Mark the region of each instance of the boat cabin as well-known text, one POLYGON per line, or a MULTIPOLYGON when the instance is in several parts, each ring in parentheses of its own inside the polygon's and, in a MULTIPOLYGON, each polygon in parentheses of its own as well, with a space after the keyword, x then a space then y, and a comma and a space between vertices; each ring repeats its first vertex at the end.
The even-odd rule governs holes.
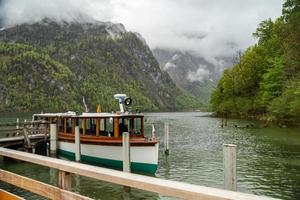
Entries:
POLYGON ((34 114, 33 116, 34 120, 43 120, 51 122, 56 123, 58 138, 60 140, 67 140, 71 142, 75 140, 75 126, 79 125, 80 139, 82 142, 97 143, 115 143, 120 145, 122 142, 122 132, 129 132, 130 134, 131 142, 136 143, 151 143, 155 141, 149 141, 144 135, 144 115, 139 113, 83 113, 79 115, 74 112, 68 112, 66 113, 48 113, 34 114))
POLYGON ((142 114, 121 114, 99 113, 84 113, 77 116, 75 112, 69 112, 65 113, 51 113, 37 114, 33 115, 35 121, 38 120, 43 120, 56 123, 57 125, 58 133, 67 134, 75 134, 75 126, 78 125, 79 129, 81 135, 100 136, 117 138, 121 137, 122 132, 128 132, 132 135, 140 136, 144 137, 144 125, 143 121, 144 117, 142 114))
POLYGON ((69 142, 73 142, 75 139, 75 127, 78 126, 80 134, 80 141, 88 143, 114 143, 120 145, 122 142, 122 132, 130 132, 130 140, 132 144, 136 143, 144 144, 146 143, 154 145, 157 143, 156 139, 153 137, 149 139, 144 136, 144 115, 141 113, 134 113, 125 111, 125 106, 130 105, 132 100, 124 94, 117 94, 113 97, 119 101, 120 111, 111 113, 98 112, 94 113, 85 112, 81 114, 76 113, 71 111, 64 113, 49 113, 33 114, 33 120, 44 120, 48 121, 52 123, 56 123, 56 131, 58 136, 58 140, 63 140, 69 142))

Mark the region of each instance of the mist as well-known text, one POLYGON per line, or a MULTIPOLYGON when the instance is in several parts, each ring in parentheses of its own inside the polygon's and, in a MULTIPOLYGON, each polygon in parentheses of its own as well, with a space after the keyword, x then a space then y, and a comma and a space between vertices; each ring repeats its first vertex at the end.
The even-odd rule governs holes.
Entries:
POLYGON ((205 69, 206 68, 208 67, 206 66, 202 66, 204 65, 200 66, 199 67, 196 72, 189 72, 187 75, 187 79, 192 82, 194 81, 198 81, 203 82, 201 81, 206 80, 208 79, 210 74, 209 70, 205 69))
POLYGON ((270 18, 274 19, 280 15, 283 0, 246 0, 242 1, 238 0, 223 1, 217 0, 212 0, 208 1, 202 0, 137 0, 102 0, 100 1, 94 0, 3 0, 0 3, 0 23, 5 27, 9 27, 24 23, 32 23, 37 22, 45 18, 49 18, 53 20, 70 22, 75 21, 90 21, 92 18, 100 21, 110 21, 124 24, 127 30, 131 31, 138 32, 144 37, 149 45, 152 49, 157 48, 172 49, 186 51, 191 51, 205 58, 212 63, 217 62, 215 58, 225 56, 233 56, 237 50, 244 50, 249 46, 255 43, 252 33, 256 30, 257 25, 263 20, 270 18))

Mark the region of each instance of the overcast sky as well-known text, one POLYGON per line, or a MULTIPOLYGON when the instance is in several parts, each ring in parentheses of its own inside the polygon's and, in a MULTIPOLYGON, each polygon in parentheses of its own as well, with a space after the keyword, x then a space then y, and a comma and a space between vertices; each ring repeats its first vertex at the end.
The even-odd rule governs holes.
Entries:
POLYGON ((88 15, 101 21, 109 21, 123 23, 127 30, 141 33, 151 48, 170 48, 195 51, 206 58, 211 59, 217 56, 228 56, 232 55, 239 49, 243 50, 255 42, 252 35, 260 21, 270 18, 274 19, 280 16, 283 0, 6 0, 2 1, 0 12, 0 16, 6 24, 6 26, 28 22, 37 21, 45 17, 53 18, 58 20, 63 19, 69 21, 76 19, 79 14, 88 15))

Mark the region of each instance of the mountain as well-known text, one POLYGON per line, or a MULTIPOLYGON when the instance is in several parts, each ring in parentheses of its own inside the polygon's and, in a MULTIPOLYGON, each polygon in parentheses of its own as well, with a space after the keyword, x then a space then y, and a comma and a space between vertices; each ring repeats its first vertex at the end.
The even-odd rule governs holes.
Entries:
POLYGON ((142 37, 137 33, 126 31, 123 25, 97 21, 85 22, 58 22, 46 19, 39 23, 25 24, 7 28, 1 28, 0 35, 0 111, 11 111, 16 109, 20 111, 39 110, 59 111, 64 110, 83 110, 82 103, 83 95, 88 105, 93 110, 99 103, 104 110, 118 109, 117 104, 113 97, 114 93, 125 93, 134 99, 134 106, 144 111, 155 110, 180 110, 200 107, 201 103, 177 87, 167 73, 161 70, 151 51, 142 37))
POLYGON ((218 65, 209 62, 202 57, 194 53, 186 51, 173 50, 157 48, 153 50, 153 54, 159 62, 161 70, 166 71, 170 76, 177 86, 191 95, 195 97, 208 104, 210 96, 218 81, 224 69, 232 65, 232 59, 227 57, 217 59, 218 65))

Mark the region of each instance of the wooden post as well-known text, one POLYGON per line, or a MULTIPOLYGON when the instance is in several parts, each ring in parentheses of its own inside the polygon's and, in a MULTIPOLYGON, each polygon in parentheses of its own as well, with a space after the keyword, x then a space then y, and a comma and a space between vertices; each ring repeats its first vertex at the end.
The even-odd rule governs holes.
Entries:
POLYGON ((79 128, 78 124, 76 124, 75 129, 75 159, 78 163, 81 159, 81 155, 80 140, 80 135, 79 128))
POLYGON ((163 139, 164 143, 164 150, 166 147, 166 122, 164 125, 164 141, 163 139))
POLYGON ((96 136, 99 136, 100 128, 100 119, 98 118, 96 118, 96 136))
POLYGON ((75 123, 76 125, 76 120, 74 119, 71 120, 72 128, 72 134, 75 134, 75 125, 76 127, 75 123))
POLYGON ((237 189, 236 169, 236 145, 230 144, 223 144, 223 158, 224 176, 224 188, 228 190, 236 191, 237 189))
POLYGON ((68 119, 64 118, 64 133, 68 132, 67 131, 67 120, 68 119))
POLYGON ((123 154, 123 171, 125 172, 129 172, 130 174, 130 134, 127 132, 123 132, 122 137, 123 154))
POLYGON ((86 133, 86 119, 84 118, 82 119, 82 123, 83 135, 87 134, 86 133))
POLYGON ((165 123, 165 133, 164 142, 165 154, 168 155, 169 153, 169 127, 168 123, 165 123))
MULTIPOLYGON (((122 138, 123 154, 123 171, 129 173, 131 172, 130 161, 130 134, 127 132, 123 132, 122 134, 122 138)), ((125 193, 127 193, 131 191, 130 187, 126 186, 123 187, 125 193)))
POLYGON ((58 184, 59 188, 66 190, 71 191, 71 174, 68 172, 63 171, 59 170, 59 176, 58 180, 59 182, 58 184))
POLYGON ((55 123, 51 123, 50 126, 50 154, 55 155, 56 155, 57 147, 57 134, 56 125, 55 123))
POLYGON ((23 131, 24 133, 24 144, 25 142, 26 152, 31 146, 31 142, 26 128, 24 127, 23 131))
POLYGON ((114 137, 117 138, 119 137, 119 118, 115 117, 114 119, 113 117, 114 129, 114 137))

